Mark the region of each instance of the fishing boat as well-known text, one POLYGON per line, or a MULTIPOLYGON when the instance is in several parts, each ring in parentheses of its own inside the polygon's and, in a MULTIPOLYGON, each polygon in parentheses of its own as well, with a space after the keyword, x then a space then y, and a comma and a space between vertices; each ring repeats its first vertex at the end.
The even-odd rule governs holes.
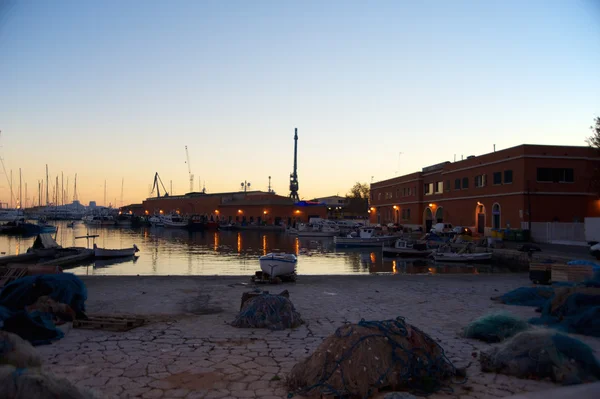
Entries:
POLYGON ((334 237, 335 245, 341 247, 370 247, 388 245, 394 242, 399 237, 391 235, 384 235, 376 234, 376 229, 372 227, 364 227, 359 229, 358 235, 350 233, 345 237, 334 237))
POLYGON ((300 237, 333 237, 339 235, 340 231, 338 226, 332 222, 324 221, 320 223, 302 224, 298 225, 298 230, 297 235, 300 237))
POLYGON ((116 249, 111 249, 99 248, 95 243, 93 247, 94 249, 94 256, 97 258, 110 258, 127 257, 132 256, 139 251, 138 247, 134 244, 132 248, 116 249))
POLYGON ((297 258, 294 254, 284 253, 269 253, 259 258, 260 267, 263 273, 265 273, 272 277, 294 274, 297 262, 297 258))
POLYGON ((448 246, 440 247, 437 251, 432 254, 432 256, 436 262, 446 262, 469 263, 485 263, 491 261, 492 257, 492 252, 483 252, 477 253, 473 251, 474 246, 471 242, 457 252, 452 252, 452 247, 448 246))
POLYGON ((173 228, 187 228, 188 226, 188 221, 176 214, 172 214, 174 215, 169 215, 161 216, 161 220, 164 226, 164 227, 173 228))
POLYGON ((415 243, 407 241, 402 239, 397 239, 393 247, 383 247, 382 251, 384 256, 389 256, 393 257, 397 256, 404 257, 424 257, 429 256, 432 252, 432 250, 427 248, 427 243, 415 243))
POLYGON ((111 216, 106 215, 104 216, 87 216, 83 218, 83 223, 87 225, 98 226, 113 226, 115 225, 115 221, 113 217, 111 216))
POLYGON ((24 214, 23 210, 19 209, 4 208, 0 208, 0 221, 4 221, 11 222, 15 221, 19 219, 24 218, 24 214))
POLYGON ((149 222, 151 226, 156 227, 160 227, 164 226, 162 219, 158 216, 154 215, 156 216, 150 216, 152 217, 148 218, 148 222, 149 222))

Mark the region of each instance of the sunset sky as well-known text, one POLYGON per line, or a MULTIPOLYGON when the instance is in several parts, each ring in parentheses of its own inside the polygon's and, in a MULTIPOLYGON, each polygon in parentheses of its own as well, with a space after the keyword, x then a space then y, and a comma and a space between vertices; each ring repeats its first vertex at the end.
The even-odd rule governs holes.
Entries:
POLYGON ((267 190, 269 175, 276 193, 286 195, 293 164, 293 128, 298 127, 300 196, 304 199, 346 193, 353 183, 376 181, 419 170, 428 165, 492 151, 521 144, 584 145, 595 116, 600 116, 600 0, 547 1, 199 1, 0 1, 0 151, 7 173, 0 169, 0 203, 10 203, 8 176, 12 172, 15 192, 21 167, 30 203, 48 164, 51 182, 62 171, 72 200, 73 175, 78 174, 78 191, 81 202, 104 202, 104 180, 107 184, 107 202, 121 205, 121 183, 124 178, 123 203, 136 203, 147 197, 156 171, 168 188, 172 180, 174 194, 184 194, 189 188, 185 149, 188 145, 197 191, 199 178, 204 181, 208 192, 239 191, 241 181, 250 181, 253 189, 267 190))

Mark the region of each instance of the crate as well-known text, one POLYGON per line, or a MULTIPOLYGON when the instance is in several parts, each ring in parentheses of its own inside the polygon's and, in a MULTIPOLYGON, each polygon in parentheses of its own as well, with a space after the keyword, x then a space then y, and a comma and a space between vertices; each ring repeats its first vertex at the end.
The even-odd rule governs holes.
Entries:
POLYGON ((553 264, 551 267, 551 278, 552 282, 581 282, 592 278, 594 274, 592 266, 582 265, 553 264))
POLYGON ((73 328, 88 329, 101 330, 119 332, 124 332, 143 325, 147 321, 143 318, 132 316, 110 315, 88 315, 88 319, 78 319, 73 321, 73 328))

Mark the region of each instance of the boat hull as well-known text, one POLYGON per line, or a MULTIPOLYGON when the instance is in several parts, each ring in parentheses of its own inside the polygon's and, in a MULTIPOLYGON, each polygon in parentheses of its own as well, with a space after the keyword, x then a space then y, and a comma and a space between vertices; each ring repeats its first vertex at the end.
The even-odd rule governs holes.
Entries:
POLYGON ((449 263, 447 262, 466 263, 486 263, 491 261, 492 257, 492 253, 482 253, 468 254, 446 253, 442 253, 440 254, 434 254, 433 257, 436 262, 442 262, 449 263))
POLYGON ((267 274, 272 277, 288 275, 295 273, 297 262, 297 258, 293 254, 276 255, 272 254, 268 254, 259 258, 259 262, 262 272, 267 274))
POLYGON ((332 232, 312 231, 298 231, 297 234, 300 237, 332 237, 336 236, 339 232, 332 231, 332 232))
POLYGON ((362 238, 356 238, 334 237, 335 245, 341 247, 379 247, 383 245, 388 245, 394 242, 398 238, 391 236, 384 237, 362 238))
POLYGON ((134 245, 132 248, 116 249, 109 249, 99 248, 96 246, 94 246, 94 256, 97 258, 111 258, 130 257, 134 255, 138 250, 137 246, 134 245))
POLYGON ((384 256, 389 257, 401 257, 420 258, 429 256, 433 252, 430 250, 426 250, 406 249, 402 249, 390 247, 384 247, 382 251, 384 256))
POLYGON ((167 228, 179 228, 183 229, 188 227, 188 223, 186 222, 176 222, 166 221, 167 220, 163 221, 163 226, 167 228))

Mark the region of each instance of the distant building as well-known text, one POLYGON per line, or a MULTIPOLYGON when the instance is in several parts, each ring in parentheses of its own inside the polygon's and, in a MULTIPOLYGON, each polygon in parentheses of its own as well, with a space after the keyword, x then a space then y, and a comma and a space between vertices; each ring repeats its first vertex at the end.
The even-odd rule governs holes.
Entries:
POLYGON ((327 207, 327 216, 331 219, 345 219, 364 218, 368 217, 368 199, 352 198, 351 198, 336 195, 332 196, 316 198, 311 201, 322 203, 327 207))
POLYGON ((91 208, 95 208, 97 206, 96 201, 90 201, 89 203, 89 207, 91 208))
POLYGON ((279 196, 273 193, 258 191, 240 192, 214 193, 189 193, 184 195, 163 197, 149 198, 143 201, 141 205, 122 206, 121 211, 138 215, 146 215, 176 213, 184 215, 205 215, 208 219, 228 222, 252 223, 265 224, 294 224, 298 222, 307 222, 310 217, 326 218, 327 212, 326 205, 304 201, 294 202, 288 197, 279 196))
MULTIPOLYGON (((586 147, 531 145, 522 145, 454 162, 445 162, 427 167, 418 172, 371 184, 371 221, 378 223, 398 223, 412 227, 421 227, 428 231, 433 223, 442 222, 471 227, 481 234, 490 234, 491 229, 528 228, 530 223, 539 223, 540 235, 545 227, 540 223, 581 223, 586 216, 600 216, 600 204, 597 193, 591 190, 592 171, 600 160, 594 149, 586 147)), ((532 234, 537 234, 532 226, 532 234)), ((579 236, 579 232, 570 235, 579 236)), ((582 230, 582 225, 575 228, 582 230)))

